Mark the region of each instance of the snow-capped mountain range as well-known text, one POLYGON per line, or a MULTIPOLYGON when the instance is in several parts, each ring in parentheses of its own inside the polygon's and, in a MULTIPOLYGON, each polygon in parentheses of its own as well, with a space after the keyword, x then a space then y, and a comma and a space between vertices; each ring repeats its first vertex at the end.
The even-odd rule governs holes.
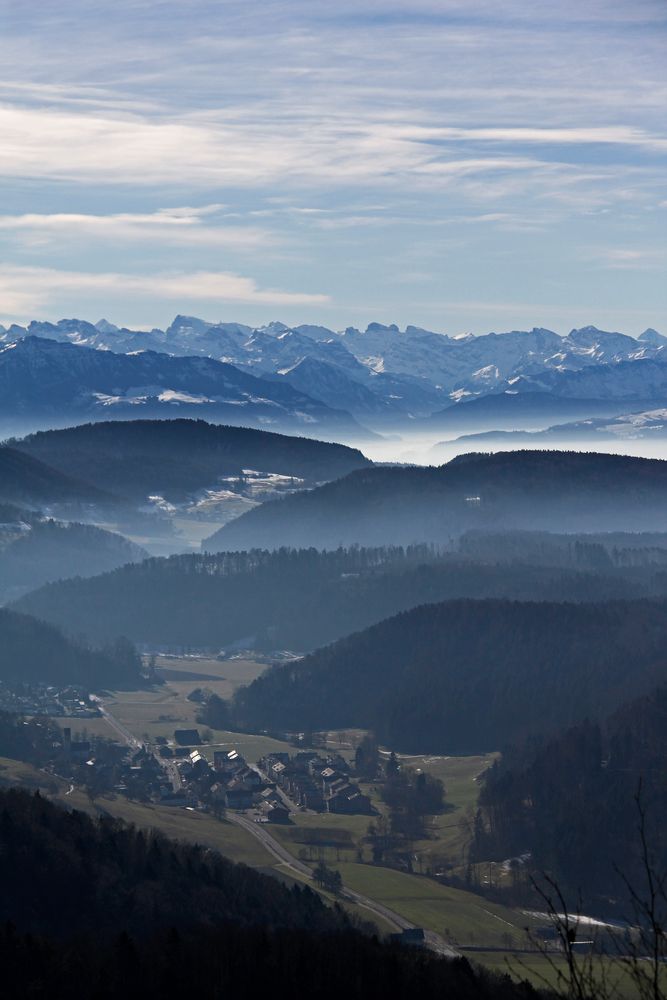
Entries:
POLYGON ((350 327, 340 332, 309 324, 291 328, 278 321, 257 329, 240 323, 215 323, 179 315, 166 330, 138 331, 120 328, 104 320, 95 324, 75 319, 0 328, 0 385, 3 391, 2 410, 31 407, 24 378, 33 379, 39 369, 43 405, 70 405, 81 412, 104 407, 121 415, 134 406, 154 415, 165 407, 198 408, 221 420, 225 410, 243 405, 247 421, 275 419, 280 408, 280 425, 356 421, 377 429, 430 418, 456 404, 491 395, 537 393, 547 398, 613 401, 630 407, 667 402, 667 337, 650 328, 638 338, 589 326, 572 330, 565 338, 547 329, 451 337, 410 325, 405 330, 372 322, 364 331, 350 327), (17 365, 24 377, 16 379, 17 365))

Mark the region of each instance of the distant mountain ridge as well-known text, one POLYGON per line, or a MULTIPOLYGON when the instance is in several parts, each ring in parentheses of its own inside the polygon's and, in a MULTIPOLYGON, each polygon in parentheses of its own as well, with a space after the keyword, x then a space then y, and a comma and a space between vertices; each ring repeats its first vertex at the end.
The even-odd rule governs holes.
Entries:
MULTIPOLYGON (((226 365, 262 380, 264 397, 280 409, 272 414, 262 410, 257 417, 277 419, 282 407, 289 412, 289 420, 321 420, 313 401, 379 427, 424 418, 462 400, 500 392, 542 392, 553 396, 588 399, 664 399, 667 386, 667 337, 650 328, 637 338, 588 325, 574 330, 564 337, 545 329, 453 337, 411 326, 402 331, 395 325, 372 323, 363 331, 350 326, 342 332, 307 324, 290 327, 278 322, 255 328, 240 323, 210 322, 195 317, 177 316, 166 330, 134 331, 117 327, 105 320, 95 324, 76 319, 33 323, 0 331, 0 343, 12 348, 30 338, 120 355, 139 352, 184 359, 200 358, 226 365), (273 382, 274 391, 266 390, 265 380, 273 382), (307 415, 295 418, 295 408, 307 415), (276 398, 279 386, 285 394, 276 398)), ((139 365, 143 378, 113 392, 114 385, 93 390, 99 395, 93 407, 105 406, 120 414, 124 407, 139 406, 150 416, 160 408, 230 404, 230 399, 210 399, 217 395, 201 369, 193 382, 192 364, 170 367, 171 380, 149 378, 151 365, 146 359, 139 365), (196 399, 177 398, 179 392, 201 397, 196 399), (127 394, 131 387, 142 387, 142 392, 127 394), (161 386, 155 394, 143 390, 161 386), (174 371, 182 374, 174 383, 174 371)), ((254 389, 227 370, 227 377, 237 391, 232 403, 246 407, 254 389)), ((85 407, 86 382, 79 405, 85 407)))
POLYGON ((0 416, 7 421, 34 418, 45 420, 122 418, 195 415, 238 425, 250 423, 271 428, 310 431, 321 428, 363 435, 363 429, 344 411, 332 409, 285 384, 256 377, 233 366, 207 357, 180 357, 148 351, 125 354, 28 335, 0 348, 0 416))
MULTIPOLYGON (((500 429, 463 435, 456 440, 470 445, 495 446, 519 443, 547 447, 552 443, 560 446, 573 445, 586 445, 595 447, 596 443, 644 440, 652 442, 664 442, 667 438, 667 407, 627 412, 623 405, 621 414, 602 417, 592 417, 550 426, 540 430, 514 430, 500 429)), ((442 442, 432 448, 431 453, 436 460, 441 450, 445 454, 451 442, 442 442)))

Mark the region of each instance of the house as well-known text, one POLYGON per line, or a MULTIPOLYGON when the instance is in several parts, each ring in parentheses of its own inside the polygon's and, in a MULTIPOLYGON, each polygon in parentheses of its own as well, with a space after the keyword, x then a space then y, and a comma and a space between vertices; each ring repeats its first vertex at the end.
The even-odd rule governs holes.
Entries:
POLYGON ((253 804, 253 790, 249 788, 239 787, 235 788, 228 788, 225 793, 225 804, 228 808, 241 810, 251 808, 253 804))
POLYGON ((193 750, 188 754, 189 763, 193 774, 197 775, 206 773, 209 769, 209 764, 206 758, 197 750, 193 750))
POLYGON ((390 939, 405 945, 416 947, 425 947, 426 943, 425 934, 423 928, 417 927, 404 929, 400 932, 389 935, 390 939))
POLYGON ((327 756, 327 761, 328 765, 343 774, 350 774, 350 764, 339 754, 334 753, 327 756))
POLYGON ((275 752, 268 754, 259 760, 259 764, 263 771, 268 771, 273 764, 277 763, 281 763, 285 765, 289 764, 290 758, 288 753, 284 752, 275 752))
POLYGON ((197 729, 183 729, 174 731, 174 741, 181 746, 198 746, 202 743, 200 735, 197 729))
POLYGON ((370 798, 362 793, 356 785, 344 783, 341 787, 337 782, 337 786, 326 800, 328 811, 332 813, 352 815, 357 814, 370 815, 372 811, 370 798))
POLYGON ((332 793, 331 791, 336 782, 345 781, 343 775, 333 768, 327 765, 321 772, 322 791, 325 796, 332 793))
POLYGON ((270 786, 265 788, 260 792, 258 794, 258 803, 267 802, 278 802, 282 801, 278 793, 275 788, 270 786))
POLYGON ((235 782, 240 782, 246 787, 256 790, 265 784, 264 780, 260 774, 255 769, 246 765, 236 773, 234 779, 235 782))
POLYGON ((270 779, 274 781, 282 787, 287 780, 288 774, 287 765, 281 762, 276 762, 271 764, 268 774, 270 779))
POLYGON ((232 774, 246 766, 246 760, 234 749, 229 750, 218 750, 214 751, 214 768, 218 771, 228 774, 232 774))
POLYGON ((321 792, 313 779, 306 775, 295 775, 289 781, 289 793, 291 797, 296 803, 302 807, 316 811, 325 811, 324 799, 321 792))
POLYGON ((319 755, 316 751, 308 750, 300 751, 291 759, 292 766, 295 770, 301 772, 308 772, 311 763, 319 759, 319 755))
POLYGON ((289 811, 286 806, 279 802, 266 801, 261 803, 260 810, 267 822, 276 823, 289 823, 289 811))

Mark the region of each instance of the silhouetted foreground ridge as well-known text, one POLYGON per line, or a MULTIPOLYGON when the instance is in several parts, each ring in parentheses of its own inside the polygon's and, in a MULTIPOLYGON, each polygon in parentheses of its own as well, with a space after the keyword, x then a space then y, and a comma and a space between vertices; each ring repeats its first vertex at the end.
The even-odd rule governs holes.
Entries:
POLYGON ((251 996, 345 998, 353 1000, 446 996, 456 1000, 512 1000, 535 995, 530 987, 515 986, 506 979, 474 972, 466 960, 450 962, 425 952, 383 943, 353 926, 342 910, 328 908, 309 888, 293 888, 199 847, 173 843, 154 833, 143 833, 112 819, 93 820, 77 812, 68 813, 38 797, 14 790, 0 792, 0 877, 2 881, 0 950, 4 995, 83 1000, 159 998, 251 996))

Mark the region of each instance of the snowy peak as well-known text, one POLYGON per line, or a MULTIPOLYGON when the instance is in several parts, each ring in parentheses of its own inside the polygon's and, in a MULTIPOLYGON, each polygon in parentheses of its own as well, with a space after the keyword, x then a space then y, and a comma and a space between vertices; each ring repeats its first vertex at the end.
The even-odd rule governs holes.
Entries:
POLYGON ((277 336, 288 332, 292 329, 280 321, 272 321, 272 322, 258 329, 262 332, 270 335, 277 336))
POLYGON ((611 359, 611 357, 625 355, 637 348, 637 341, 631 337, 620 333, 600 330, 593 326, 587 326, 582 328, 572 330, 566 339, 576 347, 592 350, 597 358, 611 359))
POLYGON ((384 333, 393 334, 400 333, 399 328, 396 324, 386 325, 376 322, 372 322, 368 324, 365 332, 368 334, 384 333))
MULTIPOLYGON (((139 331, 120 328, 104 318, 95 324, 74 318, 53 322, 32 321, 27 328, 16 326, 0 332, 0 346, 36 337, 46 342, 128 357, 143 353, 156 357, 187 360, 189 364, 223 363, 242 373, 289 386, 326 406, 346 410, 362 418, 366 414, 398 414, 404 419, 428 415, 459 401, 505 391, 561 393, 569 398, 649 398, 641 387, 642 378, 650 384, 649 392, 662 392, 662 373, 650 366, 667 363, 667 337, 650 328, 637 338, 589 325, 573 329, 565 338, 546 328, 449 336, 408 324, 403 331, 397 324, 370 322, 364 330, 349 326, 343 332, 308 323, 292 327, 278 320, 256 327, 234 322, 213 322, 193 316, 178 314, 166 330, 139 331)), ((197 390, 152 379, 151 385, 163 385, 173 402, 197 390)), ((47 347, 28 346, 23 357, 42 357, 47 347)), ((78 359, 68 354, 68 364, 76 367, 78 359)))
POLYGON ((648 328, 639 336, 638 340, 643 343, 649 344, 657 347, 661 347, 667 345, 667 337, 652 328, 648 328))
POLYGON ((95 328, 102 334, 114 334, 119 332, 119 327, 107 321, 106 319, 102 318, 98 322, 94 324, 95 328))

